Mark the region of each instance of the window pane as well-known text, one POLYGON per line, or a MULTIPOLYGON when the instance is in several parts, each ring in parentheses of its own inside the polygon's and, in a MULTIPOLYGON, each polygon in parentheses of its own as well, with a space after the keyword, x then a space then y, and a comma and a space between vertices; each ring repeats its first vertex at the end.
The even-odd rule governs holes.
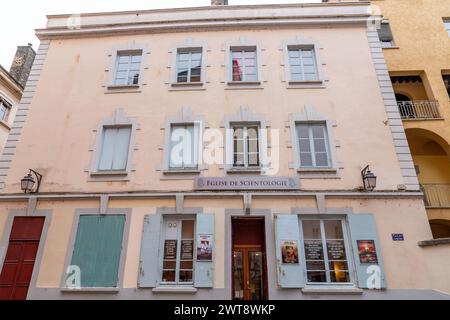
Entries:
POLYGON ((297 130, 297 133, 299 138, 302 138, 309 139, 309 126, 307 125, 298 125, 296 126, 297 130))
POLYGON ((327 249, 328 259, 331 260, 346 260, 346 254, 344 240, 327 240, 327 249))
POLYGON ((304 77, 305 80, 310 81, 317 80, 317 75, 314 73, 306 73, 304 77))
POLYGON ((186 270, 193 269, 193 261, 191 260, 187 261, 180 261, 180 269, 182 270, 186 270))
POLYGON ((309 140, 305 139, 300 139, 299 142, 299 147, 301 152, 305 152, 307 153, 311 151, 310 142, 309 140))
POLYGON ((126 74, 129 69, 129 64, 127 63, 123 63, 125 64, 118 64, 117 68, 117 72, 121 72, 125 71, 126 74))
POLYGON ((133 55, 132 57, 132 61, 130 62, 135 63, 140 63, 142 60, 142 56, 140 55, 133 55))
POLYGON ((289 50, 288 53, 289 57, 292 58, 298 58, 300 57, 300 53, 299 50, 289 50))
POLYGON ((235 81, 242 81, 242 65, 240 60, 233 59, 232 64, 232 80, 235 81))
POLYGON ((312 157, 311 153, 301 153, 300 156, 300 166, 304 167, 313 166, 312 157))
POLYGON ((130 67, 130 70, 135 71, 139 71, 140 69, 140 63, 132 63, 130 67))
POLYGON ((315 152, 326 152, 326 144, 324 139, 314 139, 314 148, 315 152))
POLYGON ((313 125, 312 128, 313 137, 316 138, 323 138, 325 137, 324 130, 324 126, 322 125, 313 125))
POLYGON ((256 59, 252 58, 250 59, 246 59, 245 61, 246 67, 256 67, 256 59))
POLYGON ((310 50, 304 49, 301 52, 301 54, 303 58, 308 57, 312 57, 313 55, 313 50, 309 49, 310 50))
POLYGON ((315 67, 313 66, 307 66, 305 64, 303 68, 305 73, 313 73, 314 75, 315 71, 315 67))
POLYGON ((130 73, 129 84, 138 84, 139 82, 139 73, 133 72, 130 73))
POLYGON ((234 156, 234 166, 240 166, 238 167, 245 166, 244 158, 244 154, 242 153, 235 153, 234 156))
POLYGON ((315 153, 316 166, 319 167, 325 167, 329 166, 328 159, 328 157, 326 153, 315 153))
POLYGON ((117 128, 117 134, 114 147, 114 154, 112 168, 114 170, 125 170, 126 168, 128 155, 130 138, 131 132, 130 126, 125 128, 117 128))
POLYGON ((323 247, 322 241, 323 240, 320 239, 316 240, 304 240, 305 257, 307 261, 319 261, 324 260, 323 247))
POLYGON ((291 65, 290 69, 292 74, 301 74, 302 72, 301 66, 297 66, 291 65))
POLYGON ((202 55, 202 53, 200 52, 193 52, 192 55, 191 59, 195 61, 201 61, 202 55))
POLYGON ((257 153, 251 153, 253 154, 249 154, 248 159, 248 165, 251 166, 259 166, 259 157, 257 153))
POLYGON ((291 79, 295 81, 299 81, 304 80, 304 78, 302 74, 291 74, 291 79))
POLYGON ((343 282, 347 283, 351 282, 349 272, 347 271, 332 271, 330 272, 331 282, 343 282))
POLYGON ((258 153, 259 149, 258 151, 258 141, 257 139, 253 139, 248 141, 248 152, 251 153, 258 153))
POLYGON ((191 54, 187 53, 178 53, 178 61, 189 61, 189 55, 191 54))
POLYGON ((99 162, 99 170, 111 170, 112 168, 113 159, 114 153, 114 148, 117 131, 117 129, 115 128, 104 128, 103 134, 103 138, 102 149, 99 162))
POLYGON ((308 260, 306 263, 307 270, 310 271, 325 271, 325 263, 323 260, 319 261, 321 260, 314 261, 308 260))
POLYGON ((121 64, 128 64, 130 61, 130 56, 128 55, 119 55, 118 58, 118 63, 121 64))
POLYGON ((341 220, 325 220, 324 223, 325 230, 325 234, 327 239, 343 239, 342 223, 341 220))
POLYGON ((241 59, 242 57, 242 52, 240 51, 232 51, 232 53, 231 54, 233 59, 241 59))
POLYGON ((193 276, 192 277, 193 273, 194 272, 185 270, 180 270, 180 282, 192 282, 193 276))
POLYGON ((175 282, 175 270, 163 270, 162 279, 163 282, 175 282))
POLYGON ((258 81, 258 76, 255 74, 251 74, 249 75, 250 74, 246 75, 246 81, 258 81))
POLYGON ((194 237, 194 221, 192 220, 183 220, 182 223, 182 238, 185 239, 193 239, 194 237))
POLYGON ((233 134, 235 139, 243 139, 243 128, 234 128, 234 132, 233 134))
POLYGON ((302 220, 303 234, 304 239, 321 239, 320 225, 320 221, 318 220, 302 220))
POLYGON ((308 282, 321 283, 326 283, 326 275, 324 271, 323 272, 317 271, 308 271, 307 274, 307 280, 308 282))

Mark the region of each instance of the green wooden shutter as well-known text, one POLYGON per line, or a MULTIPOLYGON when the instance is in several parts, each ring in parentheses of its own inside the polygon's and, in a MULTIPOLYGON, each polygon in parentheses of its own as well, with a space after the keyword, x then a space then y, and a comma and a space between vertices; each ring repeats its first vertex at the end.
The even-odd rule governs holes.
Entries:
POLYGON ((386 283, 380 244, 378 239, 376 227, 374 218, 372 214, 349 214, 348 219, 353 250, 356 270, 358 278, 358 284, 360 288, 369 288, 374 282, 374 277, 380 275, 380 288, 386 288, 386 283), (358 241, 367 240, 374 241, 378 263, 362 263, 359 255, 358 241), (372 266, 379 266, 379 272, 375 272, 375 270, 370 268, 372 266))
POLYGON ((125 215, 80 215, 77 232, 71 264, 79 267, 81 272, 81 287, 117 287, 118 283, 118 274, 121 252, 125 219, 125 215))
POLYGON ((162 215, 158 214, 153 215, 146 215, 144 218, 144 223, 141 247, 141 252, 139 276, 139 287, 144 288, 152 288, 157 287, 161 278, 161 273, 160 266, 161 258, 159 255, 160 242, 160 237, 162 225, 162 215))
POLYGON ((303 268, 300 259, 300 250, 302 249, 303 243, 299 229, 299 219, 297 215, 287 214, 278 214, 275 218, 276 253, 278 278, 278 283, 281 288, 301 288, 305 286, 305 280, 303 268), (299 263, 285 264, 282 263, 282 258, 281 245, 283 240, 296 241, 297 243, 299 255, 299 263))
MULTIPOLYGON (((200 261, 196 259, 195 263, 194 272, 194 286, 204 288, 212 288, 214 283, 214 273, 213 273, 215 253, 215 245, 214 241, 215 229, 214 222, 215 224, 214 214, 197 214, 196 219, 196 242, 200 235, 211 235, 212 247, 213 248, 212 259, 211 261, 200 261)), ((195 253, 196 256, 196 250, 195 253)))

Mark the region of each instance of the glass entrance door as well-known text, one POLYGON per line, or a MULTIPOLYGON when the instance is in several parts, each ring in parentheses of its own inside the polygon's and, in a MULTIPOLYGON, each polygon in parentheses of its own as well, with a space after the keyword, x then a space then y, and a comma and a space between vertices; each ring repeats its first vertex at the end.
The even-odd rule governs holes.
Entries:
POLYGON ((233 251, 233 299, 240 300, 260 300, 264 299, 264 260, 264 254, 260 246, 236 246, 233 251))

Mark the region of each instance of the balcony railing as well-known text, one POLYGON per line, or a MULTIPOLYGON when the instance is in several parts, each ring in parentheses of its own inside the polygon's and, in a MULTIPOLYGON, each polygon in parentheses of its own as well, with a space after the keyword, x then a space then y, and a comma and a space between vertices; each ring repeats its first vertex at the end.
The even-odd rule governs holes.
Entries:
POLYGON ((439 111, 439 105, 438 101, 434 100, 421 100, 419 101, 402 101, 398 102, 399 111, 402 119, 434 119, 441 118, 439 111))
POLYGON ((423 184, 421 185, 424 196, 425 206, 430 207, 441 208, 446 207, 450 208, 450 184, 423 184))

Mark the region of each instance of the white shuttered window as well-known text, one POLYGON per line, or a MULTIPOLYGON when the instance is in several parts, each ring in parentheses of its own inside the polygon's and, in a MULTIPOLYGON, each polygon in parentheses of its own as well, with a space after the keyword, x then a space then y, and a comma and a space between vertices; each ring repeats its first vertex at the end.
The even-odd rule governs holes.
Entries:
POLYGON ((126 170, 129 148, 131 132, 131 128, 129 125, 125 127, 104 127, 103 132, 103 136, 101 153, 100 157, 98 171, 117 171, 126 170))
POLYGON ((302 123, 296 125, 296 128, 298 141, 300 156, 300 168, 315 167, 330 167, 330 157, 328 140, 326 127, 325 124, 314 124, 302 123))

